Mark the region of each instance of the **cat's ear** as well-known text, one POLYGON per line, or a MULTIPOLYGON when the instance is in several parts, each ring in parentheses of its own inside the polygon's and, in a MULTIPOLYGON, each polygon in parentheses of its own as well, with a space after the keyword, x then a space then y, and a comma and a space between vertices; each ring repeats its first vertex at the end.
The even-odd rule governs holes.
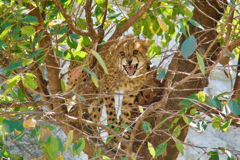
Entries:
POLYGON ((150 47, 151 43, 152 42, 148 39, 145 39, 146 40, 143 40, 142 45, 147 51, 149 47, 150 47))

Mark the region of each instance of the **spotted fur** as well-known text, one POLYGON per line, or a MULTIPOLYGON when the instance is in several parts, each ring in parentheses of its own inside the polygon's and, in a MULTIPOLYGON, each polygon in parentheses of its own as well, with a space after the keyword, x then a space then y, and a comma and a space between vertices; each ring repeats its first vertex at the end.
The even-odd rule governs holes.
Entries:
MULTIPOLYGON (((109 54, 104 58, 104 61, 108 70, 109 74, 104 73, 102 76, 102 94, 105 94, 107 96, 102 97, 102 99, 94 101, 89 109, 91 116, 92 121, 99 122, 101 115, 103 105, 105 104, 107 112, 107 123, 111 125, 114 121, 115 123, 109 127, 113 130, 118 126, 120 126, 124 123, 130 123, 131 112, 134 102, 139 90, 146 79, 147 66, 148 60, 148 49, 150 45, 150 40, 147 39, 145 40, 138 39, 132 35, 128 35, 120 38, 116 43, 111 46, 109 50, 109 54), (121 109, 121 114, 119 119, 117 116, 117 111, 115 107, 115 101, 113 93, 119 92, 120 91, 124 93, 123 98, 121 109)), ((76 79, 75 84, 70 83, 68 89, 70 89, 74 86, 84 84, 83 80, 76 79)), ((81 78, 88 78, 84 74, 81 78)), ((123 137, 129 138, 126 133, 123 137)), ((116 137, 114 140, 116 141, 116 137)))

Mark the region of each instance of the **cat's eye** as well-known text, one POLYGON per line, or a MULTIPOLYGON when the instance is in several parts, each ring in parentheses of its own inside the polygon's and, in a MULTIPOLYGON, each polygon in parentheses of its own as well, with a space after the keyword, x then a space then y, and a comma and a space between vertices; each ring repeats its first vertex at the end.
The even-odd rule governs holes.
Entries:
POLYGON ((138 50, 134 50, 133 53, 133 55, 137 55, 138 54, 138 50))
POLYGON ((120 53, 121 56, 125 56, 125 54, 122 50, 120 53))

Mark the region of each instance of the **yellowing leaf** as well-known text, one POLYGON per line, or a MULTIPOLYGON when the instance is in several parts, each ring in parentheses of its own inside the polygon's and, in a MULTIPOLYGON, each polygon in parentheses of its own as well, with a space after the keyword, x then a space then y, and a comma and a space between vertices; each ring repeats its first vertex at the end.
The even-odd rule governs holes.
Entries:
POLYGON ((149 142, 148 143, 148 148, 150 153, 154 158, 156 154, 156 153, 154 148, 152 144, 149 142))
POLYGON ((151 21, 149 28, 152 34, 156 34, 155 33, 153 29, 153 23, 151 21))
POLYGON ((104 30, 106 30, 110 25, 111 21, 109 20, 104 22, 107 24, 104 26, 104 30))
POLYGON ((67 151, 69 146, 72 142, 73 138, 73 130, 71 130, 68 134, 67 140, 66 141, 65 152, 66 154, 66 150, 67 151))
POLYGON ((138 106, 139 108, 140 113, 143 113, 144 111, 142 107, 143 106, 138 106))
POLYGON ((99 87, 98 82, 98 81, 95 77, 91 75, 92 80, 95 86, 98 87, 99 87))
POLYGON ((184 154, 184 150, 183 152, 184 147, 182 143, 180 141, 176 141, 175 143, 176 147, 182 154, 183 156, 184 154))
POLYGON ((12 88, 8 88, 4 91, 3 95, 6 96, 7 94, 11 89, 12 88))
POLYGON ((23 131, 19 131, 15 129, 14 130, 14 134, 17 135, 21 134, 22 132, 23 131))
POLYGON ((57 160, 64 160, 64 157, 61 155, 60 154, 57 158, 57 160))
POLYGON ((166 24, 165 23, 161 18, 157 17, 157 20, 161 29, 162 29, 166 32, 168 32, 168 28, 166 24))
POLYGON ((29 35, 31 35, 35 33, 35 28, 34 30, 33 26, 25 26, 21 28, 21 32, 24 34, 29 35))
POLYGON ((7 88, 11 88, 10 89, 14 87, 14 85, 20 81, 20 77, 21 76, 17 75, 15 76, 9 80, 7 82, 7 88))
POLYGON ((12 27, 14 25, 11 25, 9 26, 1 33, 0 38, 2 41, 4 38, 4 37, 9 31, 12 27))
POLYGON ((199 101, 201 102, 205 102, 205 95, 204 91, 200 91, 198 92, 198 96, 197 96, 199 101))
POLYGON ((35 128, 36 126, 37 121, 33 118, 25 118, 23 122, 23 127, 26 128, 35 128))
POLYGON ((41 140, 44 142, 46 142, 48 139, 50 135, 50 129, 48 128, 44 128, 41 134, 41 140))

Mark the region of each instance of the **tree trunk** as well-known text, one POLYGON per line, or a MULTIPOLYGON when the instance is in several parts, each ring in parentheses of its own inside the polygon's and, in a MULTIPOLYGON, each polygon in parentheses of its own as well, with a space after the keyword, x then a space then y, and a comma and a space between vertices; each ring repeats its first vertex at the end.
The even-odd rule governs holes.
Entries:
MULTIPOLYGON (((214 18, 218 22, 221 18, 223 16, 216 11, 223 12, 223 8, 219 7, 218 3, 214 0, 215 1, 195 1, 194 4, 195 6, 192 19, 196 21, 207 29, 216 27, 216 22, 213 21, 214 18), (211 3, 211 5, 208 4, 211 3)), ((204 79, 191 79, 182 85, 179 86, 175 89, 179 89, 177 91, 173 91, 170 95, 167 104, 164 109, 167 111, 173 111, 180 110, 184 107, 178 103, 183 99, 176 99, 181 97, 186 98, 191 95, 198 92, 204 88, 206 83, 203 83, 207 77, 201 77, 204 79)), ((174 76, 171 84, 173 84, 180 81, 186 77, 186 74, 181 73, 191 73, 195 67, 195 64, 191 63, 180 55, 179 53, 175 54, 171 63, 170 62, 169 70, 162 85, 163 87, 167 87, 173 76, 174 76)), ((199 44, 200 40, 206 39, 202 42, 210 42, 200 46, 203 51, 205 52, 217 34, 215 30, 205 31, 197 33, 196 32, 202 30, 194 26, 189 23, 190 34, 195 36, 199 44)), ((161 159, 172 160, 177 159, 179 152, 175 145, 175 141, 171 139, 167 144, 167 152, 161 156, 156 159, 161 159)), ((153 135, 149 140, 155 148, 160 144, 166 141, 170 136, 165 134, 161 134, 159 135, 153 135)), ((179 124, 183 128, 179 137, 178 138, 179 140, 184 141, 187 135, 188 131, 188 127, 184 127, 186 124, 182 118, 174 125, 170 131, 172 133, 173 129, 179 124)), ((216 52, 217 44, 215 43, 211 48, 210 52, 208 53, 208 57, 210 57, 214 60, 216 60, 218 56, 218 52, 216 52)), ((151 159, 152 157, 149 153, 147 146, 145 145, 142 150, 141 155, 145 155, 143 159, 151 159)), ((165 122, 160 129, 163 130, 168 129, 168 127, 173 121, 177 117, 172 117, 165 122)), ((157 115, 155 118, 155 124, 166 118, 173 115, 169 114, 165 114, 163 115, 157 115)), ((150 94, 152 100, 149 104, 155 103, 157 99, 152 96, 156 96, 154 94, 150 94)), ((195 54, 188 58, 197 63, 195 54)), ((183 34, 180 41, 180 46, 186 38, 183 34)), ((143 96, 147 96, 148 92, 143 92, 143 96)), ((157 97, 160 97, 163 92, 159 92, 157 97)), ((205 61, 206 66, 211 64, 205 61)), ((153 85, 153 82, 148 83, 153 85)), ((157 101, 161 101, 159 98, 157 101)))

